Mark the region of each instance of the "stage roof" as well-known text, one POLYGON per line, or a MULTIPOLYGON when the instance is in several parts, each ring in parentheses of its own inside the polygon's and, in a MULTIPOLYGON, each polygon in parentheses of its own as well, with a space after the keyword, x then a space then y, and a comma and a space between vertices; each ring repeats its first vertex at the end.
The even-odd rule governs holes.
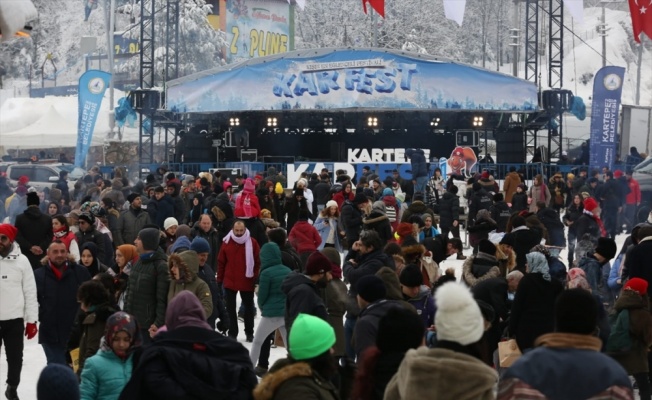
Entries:
POLYGON ((537 87, 534 83, 507 75, 436 57, 408 52, 382 49, 307 49, 254 59, 205 71, 168 82, 167 95, 167 110, 181 113, 216 113, 252 111, 295 111, 306 110, 326 112, 331 111, 398 110, 421 111, 470 111, 527 113, 539 111, 537 87))

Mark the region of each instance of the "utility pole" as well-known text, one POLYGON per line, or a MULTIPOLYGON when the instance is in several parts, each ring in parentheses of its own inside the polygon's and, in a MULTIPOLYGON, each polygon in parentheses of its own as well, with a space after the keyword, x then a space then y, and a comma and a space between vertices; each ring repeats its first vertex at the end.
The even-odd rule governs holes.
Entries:
POLYGON ((372 33, 372 47, 377 48, 378 46, 378 36, 375 12, 375 11, 372 6, 370 12, 371 13, 372 33))
POLYGON ((638 58, 637 73, 636 96, 636 105, 640 105, 640 96, 641 76, 641 72, 643 60, 643 43, 645 39, 645 35, 640 35, 641 41, 638 46, 638 58))
POLYGON ((597 29, 598 33, 602 38, 602 67, 606 67, 606 41, 607 31, 606 20, 605 1, 601 1, 601 12, 602 10, 601 19, 601 24, 598 25, 597 29))
POLYGON ((511 46, 513 54, 512 56, 513 70, 513 76, 518 77, 518 63, 520 31, 519 27, 520 23, 520 0, 514 0, 513 27, 510 31, 510 41, 509 46, 511 46))
POLYGON ((113 138, 115 125, 115 115, 113 110, 114 106, 114 80, 113 76, 114 70, 114 56, 115 52, 114 45, 115 5, 115 0, 106 0, 106 9, 108 13, 105 18, 106 24, 107 46, 108 70, 110 74, 109 91, 110 98, 109 109, 109 138, 113 138))

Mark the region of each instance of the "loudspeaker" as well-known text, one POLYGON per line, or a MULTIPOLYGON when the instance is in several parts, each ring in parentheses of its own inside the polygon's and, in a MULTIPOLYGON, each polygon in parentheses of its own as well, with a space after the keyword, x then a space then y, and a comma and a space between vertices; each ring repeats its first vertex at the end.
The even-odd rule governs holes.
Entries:
POLYGON ((525 134, 521 128, 510 128, 503 131, 496 131, 495 134, 496 141, 497 163, 525 163, 525 149, 524 138, 525 134))

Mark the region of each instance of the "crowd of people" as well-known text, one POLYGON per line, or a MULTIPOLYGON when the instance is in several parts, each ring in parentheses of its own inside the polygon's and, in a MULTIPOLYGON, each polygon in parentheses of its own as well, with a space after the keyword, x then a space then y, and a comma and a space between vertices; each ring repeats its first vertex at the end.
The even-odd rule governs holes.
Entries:
POLYGON ((306 174, 293 183, 272 167, 259 174, 226 179, 218 172, 187 176, 160 170, 134 183, 120 167, 109 181, 94 167, 73 185, 64 173, 55 186, 39 192, 22 177, 14 189, 0 176, 0 334, 8 365, 5 398, 17 400, 22 370, 24 340, 38 339, 47 361, 37 386, 38 399, 124 400, 129 399, 516 399, 634 399, 634 384, 642 400, 649 400, 652 327, 649 300, 652 271, 646 256, 652 243, 652 222, 637 223, 635 210, 640 200, 640 189, 629 173, 605 171, 534 178, 531 188, 513 168, 500 186, 488 170, 467 180, 467 193, 461 193, 455 176, 423 175, 425 160, 421 150, 412 150, 412 177, 401 177, 397 170, 382 179, 368 167, 355 181, 341 171, 306 174), (503 365, 499 343, 513 338, 522 354, 511 366, 503 365), (271 346, 285 346, 288 356, 270 365, 271 346), (467 230, 473 255, 464 256, 460 226, 467 230), (620 251, 613 239, 625 229, 628 237, 620 251), (450 258, 463 263, 459 280, 455 275, 450 258), (459 205, 462 197, 468 201, 468 213, 459 205), (558 256, 568 246, 568 260, 558 256))

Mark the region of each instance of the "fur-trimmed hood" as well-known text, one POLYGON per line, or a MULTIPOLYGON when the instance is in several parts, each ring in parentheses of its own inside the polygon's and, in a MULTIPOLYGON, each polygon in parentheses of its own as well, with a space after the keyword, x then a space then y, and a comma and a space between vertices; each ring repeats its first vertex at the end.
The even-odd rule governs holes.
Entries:
POLYGON ((419 258, 425 253, 426 249, 422 244, 417 243, 415 244, 411 244, 406 246, 402 246, 401 249, 406 263, 412 263, 419 258))
POLYGON ((470 288, 485 280, 500 276, 500 270, 498 266, 495 257, 490 256, 486 256, 482 253, 478 253, 478 255, 467 258, 463 265, 462 279, 470 288))
POLYGON ((319 377, 312 369, 308 363, 302 362, 291 363, 287 360, 279 360, 272 368, 269 373, 265 375, 253 392, 254 400, 269 400, 273 399, 278 388, 287 381, 294 378, 311 378, 311 383, 326 391, 331 391, 335 389, 331 384, 319 377))
POLYGON ((381 213, 376 211, 372 211, 368 216, 363 219, 363 223, 369 225, 376 223, 378 223, 384 220, 388 220, 388 219, 387 215, 381 213))
POLYGON ((425 399, 487 400, 494 399, 493 389, 498 379, 497 372, 474 357, 447 349, 421 347, 408 350, 397 372, 388 384, 385 393, 385 399, 392 400, 425 399))
POLYGON ((168 260, 168 266, 170 270, 170 276, 173 276, 171 269, 174 262, 179 266, 180 273, 180 277, 179 281, 186 283, 192 283, 197 277, 199 262, 197 253, 193 251, 185 251, 178 254, 171 254, 168 260))

